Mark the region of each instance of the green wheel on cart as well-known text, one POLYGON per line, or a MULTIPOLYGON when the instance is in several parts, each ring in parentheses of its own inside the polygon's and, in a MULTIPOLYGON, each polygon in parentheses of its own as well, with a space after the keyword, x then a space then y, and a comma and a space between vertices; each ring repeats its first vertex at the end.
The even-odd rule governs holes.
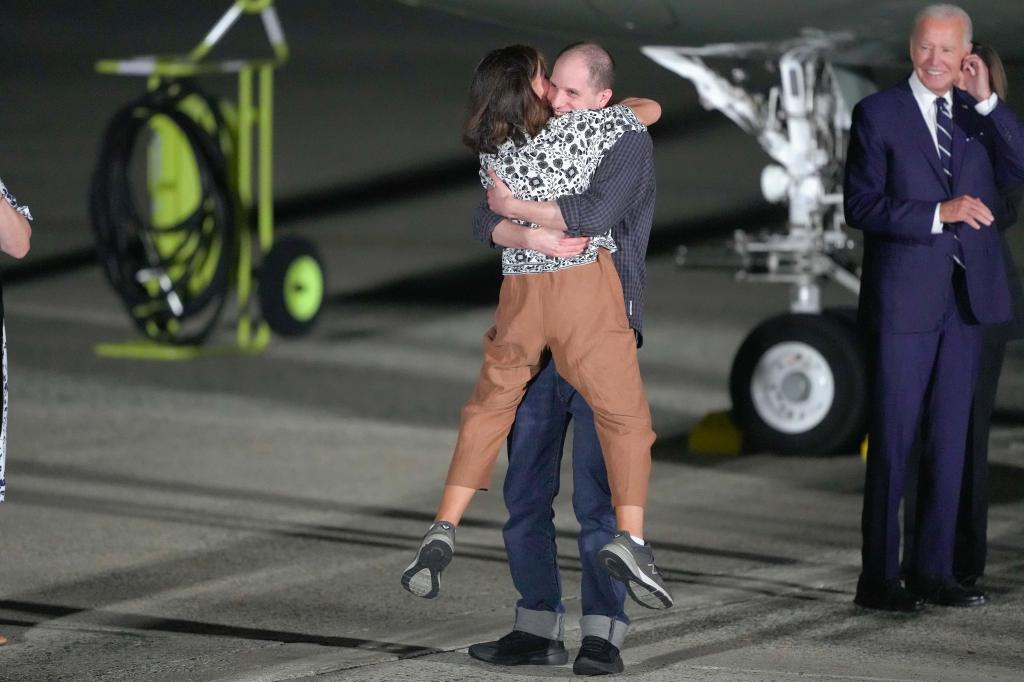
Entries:
POLYGON ((263 317, 273 332, 283 336, 299 336, 307 334, 314 326, 321 310, 326 287, 323 265, 313 243, 299 237, 289 236, 277 241, 265 257, 259 275, 259 293, 260 307, 263 317))

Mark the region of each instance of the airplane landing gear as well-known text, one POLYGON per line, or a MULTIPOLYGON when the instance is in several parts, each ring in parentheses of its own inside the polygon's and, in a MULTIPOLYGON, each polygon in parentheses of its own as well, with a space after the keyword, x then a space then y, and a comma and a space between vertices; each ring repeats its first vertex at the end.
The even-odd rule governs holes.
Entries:
MULTIPOLYGON (((716 109, 753 136, 774 162, 762 171, 762 195, 770 202, 787 202, 789 215, 785 230, 750 234, 737 229, 731 245, 739 260, 738 280, 753 283, 786 283, 791 285, 790 312, 762 322, 742 344, 731 370, 730 386, 735 424, 743 435, 743 448, 789 454, 853 452, 865 429, 867 400, 863 348, 850 315, 821 309, 820 284, 830 280, 857 295, 861 277, 852 257, 856 244, 846 233, 842 191, 844 162, 853 104, 875 88, 862 74, 832 62, 838 49, 852 41, 852 35, 809 31, 798 38, 778 43, 719 44, 696 47, 647 46, 641 49, 649 58, 694 83, 705 107, 716 109), (753 66, 759 58, 778 83, 764 92, 747 89, 758 82, 747 77, 747 70, 728 66, 738 60, 753 66), (730 60, 720 65, 723 76, 708 64, 719 59, 730 60)), ((693 260, 685 249, 676 256, 680 265, 693 260)))
POLYGON ((734 418, 744 436, 746 448, 786 454, 828 454, 855 451, 866 426, 866 389, 863 351, 852 319, 841 311, 826 311, 821 314, 789 313, 770 318, 756 327, 743 342, 734 360, 730 376, 730 388, 734 418))

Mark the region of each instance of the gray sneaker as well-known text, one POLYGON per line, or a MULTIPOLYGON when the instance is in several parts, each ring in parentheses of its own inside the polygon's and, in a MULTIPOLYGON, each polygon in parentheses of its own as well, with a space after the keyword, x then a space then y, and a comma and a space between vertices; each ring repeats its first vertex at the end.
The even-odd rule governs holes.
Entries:
POLYGON ((653 609, 664 609, 673 605, 673 601, 654 562, 653 551, 650 544, 640 545, 632 540, 628 532, 620 530, 598 553, 599 560, 613 578, 624 582, 631 597, 642 606, 653 609))
POLYGON ((454 550, 455 526, 447 521, 438 521, 433 524, 423 538, 416 559, 404 572, 402 578, 402 586, 414 595, 425 598, 434 598, 439 594, 441 573, 452 559, 454 550))

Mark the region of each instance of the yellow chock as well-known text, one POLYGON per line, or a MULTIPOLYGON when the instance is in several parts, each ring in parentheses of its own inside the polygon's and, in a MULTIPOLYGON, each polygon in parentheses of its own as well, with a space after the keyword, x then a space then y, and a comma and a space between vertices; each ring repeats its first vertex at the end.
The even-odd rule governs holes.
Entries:
POLYGON ((860 456, 863 462, 867 462, 868 452, 868 437, 866 434, 860 446, 860 456))
POLYGON ((688 436, 688 448, 691 453, 706 455, 725 455, 734 456, 740 454, 742 447, 742 435, 733 421, 729 411, 711 412, 700 419, 690 432, 688 436))

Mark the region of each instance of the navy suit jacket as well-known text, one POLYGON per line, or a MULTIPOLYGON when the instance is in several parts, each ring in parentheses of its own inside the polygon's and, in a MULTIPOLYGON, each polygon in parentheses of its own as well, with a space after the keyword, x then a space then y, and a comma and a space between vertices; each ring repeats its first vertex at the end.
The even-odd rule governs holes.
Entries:
POLYGON ((844 205, 847 224, 864 232, 864 251, 859 310, 861 323, 871 329, 894 333, 924 332, 939 329, 946 311, 955 264, 949 254, 958 253, 953 231, 959 236, 962 246, 968 294, 973 314, 982 323, 999 323, 1011 317, 1010 297, 997 224, 976 230, 965 223, 949 224, 942 234, 931 234, 936 204, 965 194, 981 199, 992 211, 1001 203, 996 182, 1024 182, 1024 137, 1017 117, 1002 100, 987 117, 976 113, 974 99, 964 91, 954 90, 952 111, 954 127, 952 151, 953 177, 952 189, 946 180, 935 144, 907 81, 867 97, 854 108, 844 184, 844 205))

